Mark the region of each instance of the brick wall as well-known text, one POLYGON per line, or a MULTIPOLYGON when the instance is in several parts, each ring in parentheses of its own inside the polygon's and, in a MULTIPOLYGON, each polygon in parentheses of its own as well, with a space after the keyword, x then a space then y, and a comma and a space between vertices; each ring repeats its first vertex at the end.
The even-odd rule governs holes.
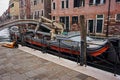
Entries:
POLYGON ((19 3, 20 7, 19 5, 20 11, 20 17, 22 18, 26 18, 24 17, 29 18, 30 18, 30 14, 31 16, 30 12, 31 12, 30 6, 31 8, 30 1, 31 0, 19 0, 19 3))
POLYGON ((49 18, 50 20, 51 18, 50 14, 51 12, 51 0, 44 0, 44 13, 45 17, 49 18))
MULTIPOLYGON (((89 0, 85 0, 85 6, 83 7, 75 7, 75 8, 73 7, 74 3, 74 0, 69 0, 69 8, 66 8, 62 9, 61 6, 61 1, 67 1, 65 0, 51 0, 51 5, 53 4, 54 1, 56 5, 56 9, 54 10, 52 9, 51 14, 52 18, 54 15, 56 19, 56 21, 60 21, 60 17, 63 16, 69 16, 70 18, 70 24, 69 22, 70 26, 70 30, 76 30, 74 31, 79 30, 81 30, 77 28, 80 28, 79 23, 79 17, 80 15, 84 15, 86 20, 86 25, 88 29, 88 23, 87 25, 88 20, 92 20, 90 19, 96 20, 96 15, 101 15, 101 13, 104 17, 103 22, 102 32, 99 34, 105 34, 106 32, 106 25, 108 14, 108 6, 109 0, 106 0, 106 3, 105 4, 95 5, 91 5, 90 7, 89 2, 89 0), (74 16, 78 16, 78 24, 76 25, 77 24, 72 24, 72 17, 74 16)), ((120 23, 115 21, 115 15, 119 13, 120 13, 120 8, 119 10, 120 4, 120 3, 116 3, 115 0, 111 0, 110 17, 110 26, 108 27, 113 27, 108 29, 110 29, 109 32, 111 34, 119 34, 119 32, 113 31, 111 31, 111 30, 114 26, 115 30, 120 31, 120 29, 118 29, 118 28, 120 24, 120 23)), ((53 7, 52 5, 51 7, 51 8, 53 7)))
POLYGON ((48 18, 50 18, 49 12, 50 14, 51 11, 51 0, 43 0, 43 3, 42 0, 37 1, 37 3, 38 4, 34 5, 34 0, 31 0, 31 14, 36 15, 34 14, 38 15, 38 16, 36 17, 44 16, 48 18), (39 16, 38 14, 38 10, 39 12, 39 16))

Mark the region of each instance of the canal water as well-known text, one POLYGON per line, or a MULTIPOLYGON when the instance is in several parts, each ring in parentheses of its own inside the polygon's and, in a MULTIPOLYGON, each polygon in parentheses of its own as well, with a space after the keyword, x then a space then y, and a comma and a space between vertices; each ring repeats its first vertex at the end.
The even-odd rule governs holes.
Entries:
POLYGON ((0 42, 3 42, 10 41, 9 29, 7 28, 6 28, 0 31, 0 42))

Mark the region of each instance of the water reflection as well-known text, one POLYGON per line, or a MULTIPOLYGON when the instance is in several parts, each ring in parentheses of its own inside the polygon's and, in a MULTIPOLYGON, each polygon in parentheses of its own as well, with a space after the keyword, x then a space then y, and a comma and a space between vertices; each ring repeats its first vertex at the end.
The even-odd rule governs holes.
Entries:
POLYGON ((9 29, 7 28, 0 31, 0 42, 10 41, 9 29))

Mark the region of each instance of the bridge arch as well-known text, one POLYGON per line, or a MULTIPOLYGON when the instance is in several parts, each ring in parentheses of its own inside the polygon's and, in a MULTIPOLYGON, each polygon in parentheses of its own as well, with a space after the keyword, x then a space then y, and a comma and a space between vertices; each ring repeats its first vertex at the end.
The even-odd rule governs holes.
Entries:
POLYGON ((23 24, 32 24, 39 25, 40 22, 37 20, 29 19, 23 20, 25 19, 21 19, 19 20, 15 20, 7 22, 0 24, 0 30, 4 29, 5 28, 9 28, 9 27, 23 24))

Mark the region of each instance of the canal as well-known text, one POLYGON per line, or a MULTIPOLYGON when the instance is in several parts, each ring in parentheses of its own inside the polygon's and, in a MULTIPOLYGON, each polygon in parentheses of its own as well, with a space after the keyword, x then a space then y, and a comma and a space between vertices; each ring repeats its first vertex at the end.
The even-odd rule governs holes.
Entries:
POLYGON ((3 42, 10 41, 10 37, 8 28, 6 28, 0 31, 0 42, 3 42))

